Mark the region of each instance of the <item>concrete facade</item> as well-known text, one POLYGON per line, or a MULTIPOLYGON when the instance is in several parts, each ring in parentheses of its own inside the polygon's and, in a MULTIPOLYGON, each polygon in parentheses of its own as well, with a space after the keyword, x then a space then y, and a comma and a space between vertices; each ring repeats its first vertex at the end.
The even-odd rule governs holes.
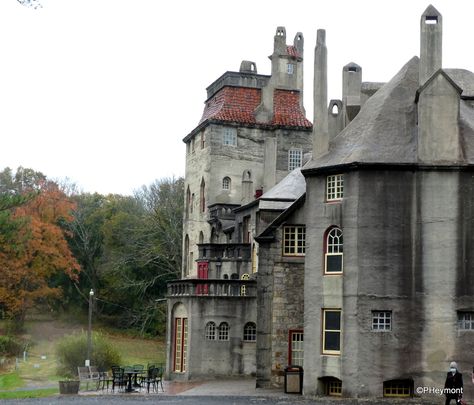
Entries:
MULTIPOLYGON (((303 85, 299 78, 302 71, 303 36, 298 32, 293 47, 285 45, 286 31, 279 26, 275 35, 271 77, 258 75, 250 62, 243 63, 244 71, 224 75, 209 88, 204 120, 185 140, 188 144, 204 132, 207 144, 199 158, 187 155, 186 185, 196 191, 204 178, 208 211, 188 217, 183 228, 195 261, 206 264, 211 279, 194 281, 190 288, 170 283, 170 329, 184 306, 193 317, 190 341, 200 342, 202 353, 190 354, 188 378, 208 373, 219 375, 255 373, 257 387, 282 386, 285 366, 291 365, 294 351, 298 350, 298 363, 304 367, 304 395, 330 395, 356 398, 415 395, 415 386, 442 387, 450 361, 457 361, 461 372, 465 372, 465 397, 474 396, 474 388, 467 380, 474 361, 474 266, 472 250, 474 225, 474 74, 463 69, 442 69, 442 15, 430 5, 420 18, 420 57, 414 56, 386 83, 362 82, 362 68, 353 61, 342 68, 342 99, 327 101, 327 55, 325 30, 318 30, 315 52, 314 127, 301 127, 301 116, 290 125, 277 125, 279 96, 292 97, 303 115, 301 100, 303 85), (209 103, 229 81, 261 91, 249 121, 231 122, 209 117, 209 103), (212 318, 219 322, 230 318, 240 330, 248 320, 256 323, 256 340, 253 354, 242 345, 241 331, 219 351, 203 340, 203 325, 212 318), (311 158, 302 167, 289 171, 288 158, 292 149, 312 150, 311 158), (229 126, 236 129, 237 144, 230 148, 221 142, 221 132, 229 126), (237 188, 223 192, 218 182, 226 175, 237 188), (296 65, 297 76, 287 77, 288 60, 296 65), (198 296, 212 290, 225 292, 226 297, 198 296), (172 308, 179 301, 183 307, 172 308)), ((168 370, 172 373, 173 335, 169 333, 168 370)), ((194 270, 189 269, 182 278, 195 276, 194 270)))

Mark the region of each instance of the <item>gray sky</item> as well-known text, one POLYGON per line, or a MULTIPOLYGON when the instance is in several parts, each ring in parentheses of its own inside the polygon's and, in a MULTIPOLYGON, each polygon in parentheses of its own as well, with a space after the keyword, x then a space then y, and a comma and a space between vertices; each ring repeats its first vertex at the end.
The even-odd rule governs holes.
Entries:
MULTIPOLYGON (((243 0, 231 2, 212 0, 37 0, 44 6, 36 10, 22 6, 15 0, 0 0, 0 168, 24 166, 41 171, 51 178, 69 178, 85 191, 128 194, 158 178, 184 175, 184 144, 180 141, 198 124, 206 96, 205 88, 227 70, 238 70, 242 59, 256 61, 259 74, 269 74, 274 32, 277 26, 286 26, 287 42, 291 44, 296 33, 301 30, 305 39, 305 104, 308 118, 312 121, 312 75, 316 29, 326 28, 329 71, 329 98, 340 98, 342 66, 353 61, 363 67, 363 81, 387 81, 413 56, 419 54, 419 19, 429 3, 421 0, 296 1, 266 0, 243 0)), ((472 23, 474 0, 438 0, 432 3, 443 14, 443 66, 474 70, 474 53, 472 49, 472 23)))

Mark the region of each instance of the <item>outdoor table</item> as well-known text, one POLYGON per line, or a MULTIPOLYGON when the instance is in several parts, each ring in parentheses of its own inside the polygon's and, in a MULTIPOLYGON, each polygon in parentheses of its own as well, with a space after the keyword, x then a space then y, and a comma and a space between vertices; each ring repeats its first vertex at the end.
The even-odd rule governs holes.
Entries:
POLYGON ((125 369, 124 372, 124 374, 128 376, 128 384, 126 390, 125 388, 125 392, 135 392, 135 390, 132 385, 132 380, 135 375, 135 377, 139 374, 141 374, 141 371, 131 370, 125 369))

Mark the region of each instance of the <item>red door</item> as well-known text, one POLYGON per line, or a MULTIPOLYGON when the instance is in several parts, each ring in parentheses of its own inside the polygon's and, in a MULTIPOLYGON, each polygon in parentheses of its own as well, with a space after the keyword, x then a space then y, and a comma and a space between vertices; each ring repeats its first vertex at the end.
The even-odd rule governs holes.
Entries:
MULTIPOLYGON (((198 279, 208 279, 209 265, 210 264, 206 261, 201 261, 203 262, 198 262, 198 279)), ((208 284, 198 284, 196 293, 199 295, 207 295, 208 293, 208 284)))

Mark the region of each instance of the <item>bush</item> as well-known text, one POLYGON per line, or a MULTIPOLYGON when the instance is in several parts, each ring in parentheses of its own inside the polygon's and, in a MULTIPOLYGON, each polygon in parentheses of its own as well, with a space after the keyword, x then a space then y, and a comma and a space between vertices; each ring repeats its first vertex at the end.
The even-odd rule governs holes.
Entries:
POLYGON ((0 338, 0 355, 9 356, 16 356, 21 353, 23 348, 24 342, 18 339, 13 336, 9 336, 1 335, 0 338))
MULTIPOLYGON (((70 377, 77 376, 77 367, 85 364, 87 353, 87 334, 83 332, 66 336, 60 340, 56 347, 56 352, 59 362, 58 371, 59 375, 70 377)), ((112 365, 121 363, 120 353, 109 343, 104 335, 100 333, 92 333, 91 365, 98 367, 99 371, 108 371, 112 365)))

